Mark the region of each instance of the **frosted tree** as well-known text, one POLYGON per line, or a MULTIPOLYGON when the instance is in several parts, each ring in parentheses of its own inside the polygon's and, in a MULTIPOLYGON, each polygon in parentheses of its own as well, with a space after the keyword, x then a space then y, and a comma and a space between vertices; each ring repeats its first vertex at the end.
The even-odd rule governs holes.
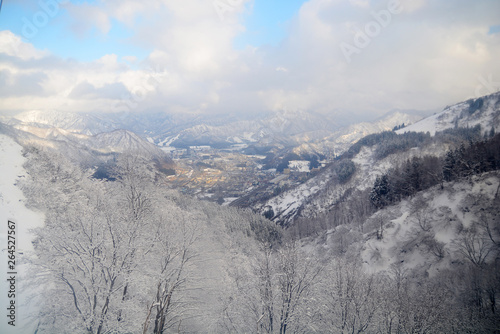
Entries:
POLYGON ((193 245, 197 242, 200 233, 196 218, 191 217, 188 213, 181 211, 174 207, 170 206, 168 212, 168 218, 160 219, 156 225, 151 236, 151 241, 154 245, 143 263, 147 264, 139 272, 144 282, 147 282, 148 297, 150 301, 148 303, 149 307, 143 327, 143 333, 148 333, 148 328, 152 327, 155 334, 163 333, 172 326, 180 323, 183 319, 186 303, 183 292, 190 279, 191 266, 198 255, 193 245))
POLYGON ((45 227, 38 232, 35 247, 39 259, 38 264, 42 272, 47 278, 49 289, 45 292, 49 296, 65 296, 57 304, 47 305, 41 315, 44 320, 44 312, 60 315, 55 322, 46 322, 42 328, 48 331, 67 332, 84 327, 88 333, 102 333, 112 328, 128 328, 122 321, 121 309, 122 293, 127 281, 126 277, 132 268, 135 250, 134 245, 138 229, 128 229, 122 225, 122 221, 108 210, 114 206, 107 203, 103 191, 94 183, 91 191, 87 192, 87 198, 80 198, 63 213, 57 213, 48 217, 45 227))
POLYGON ((391 191, 389 181, 387 174, 385 174, 381 177, 377 177, 374 184, 373 188, 370 194, 370 200, 373 205, 378 209, 382 208, 386 206, 391 203, 391 191))
POLYGON ((322 326, 325 331, 339 333, 355 333, 372 332, 373 320, 378 307, 377 296, 375 286, 376 283, 373 276, 365 274, 357 264, 341 259, 332 261, 328 267, 327 274, 322 285, 322 303, 321 318, 322 326))
POLYGON ((34 246, 38 256, 35 262, 38 280, 42 285, 45 304, 41 309, 39 331, 44 332, 71 333, 83 329, 88 333, 125 332, 148 332, 150 321, 155 323, 150 330, 154 333, 163 333, 172 322, 181 320, 182 312, 178 312, 181 298, 179 291, 187 282, 189 262, 196 254, 192 249, 198 234, 196 226, 197 220, 160 195, 154 186, 151 165, 127 156, 118 160, 117 182, 104 182, 91 179, 77 168, 69 168, 67 164, 52 160, 36 152, 33 160, 44 162, 38 165, 33 164, 30 169, 33 175, 32 196, 47 212, 46 226, 38 230, 34 246), (53 195, 57 202, 44 203, 43 193, 53 195), (50 175, 55 167, 58 174, 55 178, 50 175), (66 191, 67 184, 71 186, 70 191, 66 191))
POLYGON ((233 309, 231 313, 226 308, 221 321, 226 329, 231 332, 283 333, 294 333, 309 332, 314 329, 314 310, 317 305, 315 301, 315 288, 319 281, 319 275, 322 269, 322 265, 308 257, 295 243, 289 243, 275 249, 264 243, 260 248, 259 254, 255 254, 256 259, 251 270, 241 272, 241 268, 233 276, 237 287, 231 298, 233 309))
POLYGON ((308 257, 303 253, 295 243, 290 243, 279 249, 277 256, 277 268, 279 295, 277 306, 279 318, 279 334, 285 334, 286 332, 305 331, 310 320, 311 296, 312 289, 317 282, 319 274, 322 270, 322 266, 308 257))
POLYGON ((468 260, 473 264, 479 267, 484 266, 496 248, 495 245, 485 229, 480 224, 474 223, 471 227, 464 229, 459 238, 453 242, 454 248, 468 260))

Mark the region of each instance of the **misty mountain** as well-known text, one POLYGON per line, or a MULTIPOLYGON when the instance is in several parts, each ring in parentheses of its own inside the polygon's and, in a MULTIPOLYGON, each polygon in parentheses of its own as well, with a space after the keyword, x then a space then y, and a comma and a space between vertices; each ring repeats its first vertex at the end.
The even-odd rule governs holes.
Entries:
POLYGON ((107 132, 88 137, 88 146, 103 152, 116 152, 120 153, 133 152, 140 152, 141 155, 153 158, 164 158, 165 154, 163 151, 154 145, 146 141, 131 131, 123 130, 115 130, 111 132, 107 132))
POLYGON ((94 135, 103 132, 111 131, 119 128, 121 125, 109 117, 93 113, 87 113, 83 114, 71 112, 55 111, 50 112, 34 110, 32 111, 23 112, 11 118, 7 123, 13 125, 20 124, 43 128, 57 128, 66 130, 70 132, 88 135, 94 135))
POLYGON ((116 130, 95 135, 87 135, 58 128, 33 126, 20 123, 14 126, 12 126, 0 123, 0 131, 9 135, 14 138, 23 145, 37 145, 59 153, 64 155, 72 161, 83 166, 89 167, 114 160, 117 155, 122 154, 133 154, 145 158, 155 160, 172 165, 173 163, 169 156, 159 148, 138 136, 132 132, 125 130, 116 130))
POLYGON ((259 147, 294 148, 299 152, 330 154, 332 143, 340 153, 356 140, 367 134, 390 129, 403 123, 408 124, 417 121, 421 117, 401 112, 393 112, 371 123, 365 122, 344 127, 343 122, 338 122, 335 117, 311 112, 285 111, 246 115, 217 115, 150 113, 120 112, 122 113, 82 114, 56 111, 50 112, 32 111, 19 114, 4 120, 7 124, 19 126, 21 125, 42 128, 60 128, 72 133, 94 135, 119 129, 128 130, 160 146, 171 146, 181 148, 189 146, 209 145, 220 148, 233 146, 239 148, 250 146, 259 147))
POLYGON ((500 125, 500 112, 499 93, 478 99, 462 102, 450 107, 446 107, 442 112, 395 132, 390 131, 365 137, 352 146, 320 173, 301 184, 263 201, 253 198, 252 207, 282 225, 288 226, 306 221, 310 224, 311 219, 326 220, 332 219, 330 212, 339 212, 339 205, 357 197, 366 196, 373 186, 375 181, 391 169, 402 165, 413 158, 434 157, 442 159, 449 150, 458 148, 461 144, 466 145, 472 141, 483 140, 484 134, 491 135, 500 125), (409 132, 413 129, 422 133, 409 132))
POLYGON ((335 120, 325 116, 309 112, 297 111, 281 111, 266 116, 268 117, 243 120, 231 121, 216 125, 210 125, 205 123, 196 125, 186 129, 175 135, 175 137, 171 142, 171 146, 182 147, 190 145, 209 145, 222 147, 241 144, 261 146, 271 146, 281 148, 300 145, 303 140, 310 141, 323 138, 340 127, 335 120))
POLYGON ((306 152, 318 152, 324 155, 340 155, 345 152, 348 148, 360 139, 370 134, 391 130, 397 126, 412 124, 422 119, 421 115, 409 112, 396 111, 387 113, 387 114, 371 122, 364 122, 352 124, 335 131, 327 136, 318 140, 311 142, 297 136, 297 142, 304 143, 293 150, 298 154, 306 152))

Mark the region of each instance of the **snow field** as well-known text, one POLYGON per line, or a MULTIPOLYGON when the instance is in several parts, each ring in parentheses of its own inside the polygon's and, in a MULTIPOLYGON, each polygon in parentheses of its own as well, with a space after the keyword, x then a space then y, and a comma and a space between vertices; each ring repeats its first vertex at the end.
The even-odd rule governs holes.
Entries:
POLYGON ((469 227, 479 219, 474 212, 481 203, 470 204, 467 197, 480 195, 489 200, 493 200, 500 186, 500 177, 498 172, 491 172, 481 175, 473 176, 471 180, 463 180, 446 184, 442 190, 439 185, 421 193, 427 204, 425 211, 432 227, 431 231, 436 241, 444 244, 445 254, 443 258, 439 259, 428 251, 419 236, 425 234, 418 224, 417 217, 411 214, 411 206, 415 199, 405 200, 398 204, 384 209, 373 215, 371 219, 381 219, 385 221, 384 235, 383 239, 378 239, 372 233, 368 235, 362 257, 365 269, 369 272, 389 271, 392 264, 400 262, 406 268, 425 268, 430 275, 439 271, 450 267, 457 258, 452 243, 459 238, 460 229, 469 227))
POLYGON ((2 309, 0 325, 0 333, 4 334, 32 332, 31 325, 28 320, 28 315, 33 309, 33 305, 28 305, 29 293, 28 289, 23 286, 27 271, 27 264, 23 260, 33 249, 31 241, 33 237, 29 230, 43 225, 44 215, 26 208, 25 203, 25 197, 15 183, 21 178, 28 177, 22 166, 25 160, 22 154, 22 147, 9 137, 0 133, 0 236, 2 277, 0 287, 0 309, 2 309), (15 302, 16 310, 15 327, 8 325, 7 308, 11 300, 7 293, 10 289, 7 280, 11 275, 6 274, 10 271, 8 267, 7 238, 8 220, 15 221, 15 241, 16 251, 15 255, 16 267, 15 302))

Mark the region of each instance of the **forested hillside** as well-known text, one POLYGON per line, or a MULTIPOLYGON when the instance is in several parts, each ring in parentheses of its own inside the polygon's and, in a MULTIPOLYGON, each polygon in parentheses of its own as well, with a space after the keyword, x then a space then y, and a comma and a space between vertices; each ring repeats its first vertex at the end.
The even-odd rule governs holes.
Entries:
MULTIPOLYGON (((453 154, 460 154, 454 150, 463 150, 472 145, 478 145, 476 155, 467 159, 476 159, 475 164, 480 164, 482 170, 490 170, 491 162, 483 163, 482 158, 490 159, 496 143, 492 141, 489 153, 484 152, 484 141, 493 137, 500 126, 500 94, 495 93, 487 96, 458 103, 412 125, 393 131, 386 131, 365 136, 355 143, 344 153, 318 174, 300 185, 288 188, 271 198, 255 199, 251 205, 280 225, 302 229, 304 234, 311 224, 314 228, 321 226, 338 224, 355 219, 362 219, 372 213, 373 208, 369 199, 369 193, 377 180, 379 186, 381 178, 397 169, 412 168, 408 164, 412 162, 416 164, 414 168, 419 169, 421 164, 432 165, 433 170, 422 171, 429 187, 444 177, 442 168, 446 153, 451 150, 453 154), (357 209, 352 213, 350 209, 345 210, 345 201, 350 201, 357 209)), ((419 184, 416 191, 425 189, 425 184, 419 184)), ((396 182, 405 183, 409 180, 400 179, 396 182)), ((406 186, 392 184, 397 188, 406 186)), ((394 193, 397 199, 401 196, 394 193)), ((378 207, 384 206, 381 202, 378 207)))
MULTIPOLYGON (((493 220, 478 220, 482 213, 495 218, 498 213, 499 173, 491 172, 480 179, 470 179, 473 185, 489 184, 486 193, 477 192, 477 198, 461 197, 456 201, 468 201, 467 224, 453 218, 457 206, 447 215, 444 202, 431 210, 426 210, 427 198, 440 198, 434 193, 422 193, 402 207, 388 207, 363 221, 357 220, 297 241, 293 229, 284 230, 261 216, 249 212, 193 200, 155 184, 155 165, 143 158, 122 154, 113 173, 114 182, 93 179, 93 170, 83 170, 60 155, 36 146, 25 147, 26 169, 31 176, 20 184, 31 205, 46 213, 45 226, 35 231, 35 255, 31 260, 33 284, 39 287, 38 313, 34 315, 39 333, 167 333, 171 332, 286 333, 290 332, 377 333, 479 333, 494 332, 499 320, 496 299, 500 288, 497 263, 500 248, 500 232, 493 220), (447 228, 455 232, 443 235, 447 228)), ((453 198, 456 188, 467 186, 469 179, 458 176, 457 183, 444 181, 433 189, 453 198)))

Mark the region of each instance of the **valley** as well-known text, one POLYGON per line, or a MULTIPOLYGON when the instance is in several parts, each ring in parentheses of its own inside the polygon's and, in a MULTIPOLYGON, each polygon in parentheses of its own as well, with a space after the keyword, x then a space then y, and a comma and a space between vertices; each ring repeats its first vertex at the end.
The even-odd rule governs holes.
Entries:
POLYGON ((211 332, 243 331, 264 319, 261 329, 269 333, 272 320, 289 305, 295 310, 279 321, 301 331, 322 332, 352 331, 397 333, 417 331, 424 327, 428 333, 447 332, 458 326, 461 332, 493 333, 498 319, 497 308, 500 227, 498 223, 500 192, 500 136, 495 130, 500 127, 500 93, 448 106, 441 112, 411 124, 405 114, 395 113, 375 122, 350 125, 312 138, 305 132, 288 136, 276 125, 275 134, 257 138, 251 134, 221 142, 220 129, 199 126, 210 139, 178 142, 182 131, 169 138, 140 134, 124 128, 94 134, 73 128, 76 123, 44 120, 11 118, 0 124, 0 133, 7 148, 16 148, 17 164, 15 185, 25 196, 16 207, 5 201, 15 217, 25 217, 35 211, 44 222, 29 237, 35 250, 26 255, 26 271, 42 269, 43 277, 33 271, 33 278, 47 284, 44 291, 33 290, 43 307, 29 309, 41 322, 35 327, 51 331, 86 326, 89 333, 109 310, 94 311, 85 300, 94 299, 98 304, 109 303, 117 322, 102 320, 103 327, 123 326, 135 330, 150 323, 148 312, 155 312, 166 326, 177 326, 186 331, 203 332, 208 324, 211 332), (72 321, 46 321, 53 315, 76 309, 83 313, 69 312, 72 321), (120 288, 104 293, 100 287, 112 287, 116 279, 120 288), (72 299, 59 295, 68 289, 75 292, 72 299), (281 293, 289 288, 291 299, 281 293), (72 124, 64 129, 53 125, 72 124), (148 289, 140 290, 146 279, 148 289), (397 322, 397 332, 390 322, 397 322), (266 309, 256 305, 273 305, 266 309))
MULTIPOLYGON (((301 112, 284 112, 265 116, 264 120, 253 119, 243 120, 232 116, 207 119, 195 115, 191 118, 184 116, 155 114, 140 116, 132 114, 109 114, 97 115, 87 114, 27 112, 4 120, 6 124, 42 140, 53 140, 76 146, 81 145, 80 141, 89 141, 95 144, 83 144, 87 147, 97 144, 99 152, 128 151, 135 150, 156 158, 171 160, 172 164, 167 163, 163 168, 167 175, 162 182, 165 186, 202 199, 243 207, 248 207, 257 201, 275 196, 306 181, 343 153, 355 142, 367 134, 390 130, 397 126, 420 120, 421 116, 397 112, 390 113, 371 123, 366 122, 340 127, 333 119, 318 115, 301 112), (127 143, 118 138, 118 129, 133 131, 143 138, 127 139, 127 143), (159 153, 158 147, 164 154, 159 153)), ((89 167, 106 164, 110 157, 94 162, 90 157, 84 162, 81 156, 74 158, 89 167)))

